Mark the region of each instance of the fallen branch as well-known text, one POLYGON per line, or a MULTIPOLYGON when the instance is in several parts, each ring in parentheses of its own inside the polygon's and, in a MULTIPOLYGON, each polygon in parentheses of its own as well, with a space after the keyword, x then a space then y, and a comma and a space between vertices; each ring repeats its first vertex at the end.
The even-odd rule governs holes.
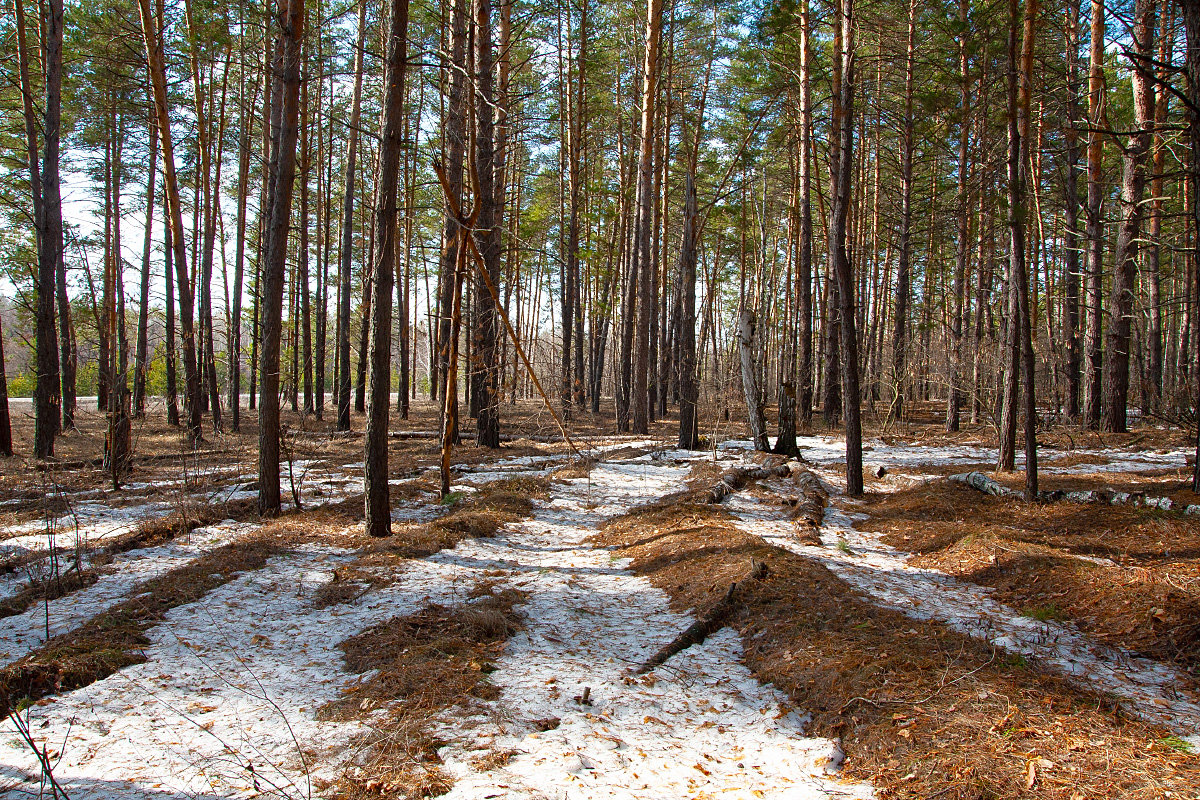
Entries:
POLYGON ((731 583, 721 600, 707 613, 681 633, 649 659, 638 667, 635 674, 644 674, 663 664, 675 655, 693 645, 703 643, 709 635, 723 627, 725 621, 739 604, 735 599, 736 590, 748 580, 757 580, 767 576, 768 570, 765 563, 751 559, 751 567, 748 576, 739 581, 731 583))
POLYGON ((954 482, 961 483, 989 495, 999 497, 1024 497, 1021 492, 1007 488, 983 473, 976 471, 951 475, 947 478, 954 482))

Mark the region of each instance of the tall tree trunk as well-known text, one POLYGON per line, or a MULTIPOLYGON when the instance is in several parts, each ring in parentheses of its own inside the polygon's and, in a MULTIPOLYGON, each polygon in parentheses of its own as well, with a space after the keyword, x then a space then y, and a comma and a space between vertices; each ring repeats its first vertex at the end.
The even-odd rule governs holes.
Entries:
POLYGON ((358 25, 354 67, 354 81, 347 149, 339 264, 339 290, 337 331, 337 383, 336 388, 338 411, 336 430, 350 431, 351 406, 350 327, 355 198, 364 54, 366 46, 366 0, 359 0, 358 25))
POLYGON ((846 493, 851 496, 862 495, 863 487, 858 348, 854 295, 855 283, 846 243, 848 211, 851 200, 851 176, 854 165, 853 157, 854 117, 853 113, 855 53, 853 0, 839 0, 834 49, 832 131, 836 136, 831 139, 830 200, 828 235, 830 263, 838 286, 843 414, 845 423, 846 455, 846 493))
POLYGON ((0 325, 0 456, 9 457, 13 455, 10 413, 9 406, 9 399, 7 381, 4 359, 4 343, 2 325, 0 325))
POLYGON ((1086 234, 1088 249, 1086 288, 1087 327, 1085 345, 1084 422, 1089 429, 1098 428, 1101 417, 1101 395, 1103 375, 1102 318, 1103 255, 1104 249, 1102 207, 1104 190, 1102 161, 1105 111, 1105 81, 1103 69, 1105 25, 1105 0, 1092 0, 1090 57, 1088 86, 1089 90, 1087 164, 1087 211, 1086 234))
MULTIPOLYGON (((1163 132, 1166 125, 1170 95, 1168 91, 1156 90, 1152 154, 1151 202, 1146 245, 1146 259, 1149 287, 1149 322, 1147 333, 1149 355, 1147 367, 1145 409, 1151 413, 1160 413, 1164 381, 1163 311, 1161 265, 1161 242, 1164 201, 1164 172, 1166 165, 1166 149, 1163 142, 1163 132)), ((1164 18, 1159 38, 1158 61, 1160 65, 1156 81, 1159 86, 1168 80, 1170 65, 1173 60, 1174 13, 1164 18)))
POLYGON ((152 243, 152 229, 154 218, 155 183, 157 175, 158 145, 158 129, 152 117, 147 125, 150 141, 150 155, 147 176, 146 203, 142 264, 139 298, 139 311, 134 373, 134 385, 132 402, 134 418, 144 418, 149 362, 148 328, 149 316, 152 243))
POLYGON ((650 363, 650 344, 655 288, 652 264, 652 232, 654 203, 653 176, 658 87, 657 82, 662 23, 662 0, 649 0, 647 4, 647 20, 642 80, 641 137, 637 176, 637 199, 633 241, 633 261, 636 265, 637 293, 633 371, 630 402, 632 409, 632 433, 648 434, 650 396, 648 386, 650 363))
POLYGON ((699 426, 698 413, 699 387, 696 358, 696 277, 698 228, 696 187, 693 174, 690 169, 686 177, 684 208, 683 231, 679 260, 680 281, 682 286, 679 337, 679 383, 680 401, 679 448, 693 450, 699 448, 699 426))
POLYGON ((1063 332, 1066 348, 1066 375, 1067 383, 1065 416, 1070 420, 1078 421, 1081 410, 1081 334, 1078 196, 1079 155, 1078 148, 1078 128, 1080 124, 1078 98, 1080 89, 1078 72, 1079 52, 1079 3, 1073 2, 1067 5, 1066 39, 1067 95, 1066 101, 1067 121, 1064 132, 1066 151, 1066 171, 1064 192, 1065 212, 1064 252, 1065 272, 1063 279, 1064 291, 1063 332))
POLYGON ((298 252, 297 281, 300 333, 300 342, 293 342, 293 348, 299 349, 303 384, 303 414, 313 414, 313 370, 311 293, 310 289, 309 182, 311 169, 310 140, 311 122, 309 116, 308 89, 308 78, 302 78, 300 122, 301 132, 299 245, 298 252))
POLYGON ((365 445, 365 517, 367 534, 374 536, 386 536, 391 534, 388 477, 387 432, 391 377, 391 321, 398 211, 397 204, 399 166, 403 140, 404 104, 409 0, 391 0, 390 20, 384 80, 386 86, 383 111, 375 214, 378 243, 375 261, 370 344, 370 368, 365 445))
POLYGON ((202 439, 200 412, 200 381, 196 353, 196 340, 193 316, 193 297, 188 274, 178 180, 176 174, 162 43, 159 37, 161 21, 165 19, 162 0, 157 1, 156 15, 150 8, 150 0, 139 0, 139 8, 162 150, 167 207, 179 303, 180 329, 182 338, 186 385, 185 402, 188 435, 191 442, 197 445, 202 439))
POLYGON ((907 348, 908 307, 911 290, 912 211, 914 131, 915 125, 913 107, 915 60, 915 26, 916 0, 910 0, 905 68, 904 113, 901 131, 900 225, 895 304, 895 315, 893 320, 892 347, 893 351, 888 419, 902 418, 907 348))
POLYGON ((280 0, 278 19, 280 30, 277 40, 273 91, 279 110, 277 129, 273 131, 272 164, 273 175, 266 261, 263 268, 261 310, 263 339, 261 351, 261 394, 259 408, 259 512, 264 515, 277 515, 281 509, 280 486, 280 422, 279 373, 284 274, 295 172, 298 131, 301 49, 304 33, 305 10, 303 0, 280 0))
POLYGON ((239 151, 237 213, 235 243, 234 286, 232 296, 231 324, 229 334, 229 399, 230 429, 235 432, 240 431, 242 323, 242 312, 248 199, 251 147, 251 113, 257 94, 257 81, 248 101, 245 95, 246 77, 243 73, 241 83, 239 135, 239 151))
POLYGON ((168 426, 178 426, 180 421, 178 401, 175 341, 176 337, 174 252, 169 211, 163 219, 164 253, 165 315, 165 350, 164 359, 166 390, 166 410, 168 426))
POLYGON ((959 21, 962 28, 959 35, 959 71, 962 114, 959 133, 957 205, 958 224, 953 285, 953 304, 950 316, 949 379, 945 427, 949 433, 959 430, 961 401, 960 376, 963 353, 964 316, 966 309, 966 289, 970 220, 972 211, 968 182, 970 171, 968 150, 972 116, 971 111, 968 39, 970 0, 960 0, 959 21))
POLYGON ((1025 0, 1022 45, 1018 62, 1017 32, 1021 24, 1021 0, 1009 0, 1009 14, 1008 137, 1008 194, 1010 238, 1010 279, 1016 287, 1010 291, 1016 315, 1010 322, 1014 373, 1019 361, 1024 395, 1025 483, 1025 499, 1036 499, 1038 482, 1036 448, 1035 360, 1032 348, 1030 298, 1028 272, 1025 261, 1026 229, 1026 167, 1028 163, 1028 136, 1034 30, 1037 0, 1025 0))
POLYGON ((1137 0, 1134 13, 1131 76, 1134 104, 1135 130, 1130 134, 1123 153, 1123 172, 1120 196, 1121 218, 1117 241, 1116 260, 1109 304, 1108 332, 1105 344, 1106 355, 1104 385, 1106 392, 1103 405, 1102 424, 1106 432, 1123 432, 1127 430, 1127 411, 1133 307, 1136 287, 1138 244, 1141 230, 1142 204, 1145 183, 1144 160, 1150 147, 1155 116, 1152 66, 1156 8, 1154 0, 1137 0))
POLYGON ((55 286, 63 259, 63 228, 60 183, 61 88, 62 82, 64 9, 62 0, 48 0, 43 49, 43 67, 45 71, 45 93, 43 111, 43 153, 40 177, 42 207, 39 219, 36 324, 36 359, 37 373, 34 398, 34 456, 40 458, 53 456, 54 442, 60 427, 61 404, 58 341, 55 330, 55 286))
POLYGON ((797 393, 799 423, 806 428, 811 424, 813 400, 813 306, 812 283, 812 247, 813 229, 811 200, 812 126, 811 68, 811 30, 809 0, 800 0, 800 51, 800 129, 799 176, 799 251, 797 255, 797 312, 799 316, 799 337, 797 359, 798 382, 797 393))
POLYGON ((476 168, 478 175, 478 219, 476 237, 486 276, 476 270, 474 336, 471 356, 474 363, 473 399, 478 403, 477 428, 477 445, 491 448, 499 448, 499 406, 498 389, 499 355, 498 341, 499 327, 498 309, 488 286, 488 278, 494 287, 499 279, 502 252, 500 237, 503 221, 503 208, 497 203, 495 164, 493 67, 492 0, 475 0, 475 72, 476 168))

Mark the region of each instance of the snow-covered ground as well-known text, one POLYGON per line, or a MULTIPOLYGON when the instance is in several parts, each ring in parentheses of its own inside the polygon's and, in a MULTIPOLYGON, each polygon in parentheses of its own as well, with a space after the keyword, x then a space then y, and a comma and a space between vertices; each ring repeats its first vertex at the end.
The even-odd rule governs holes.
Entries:
MULTIPOLYGON (((52 751, 55 777, 72 798, 312 796, 314 780, 335 777, 363 723, 317 721, 316 711, 358 678, 344 672, 338 643, 385 618, 414 612, 429 602, 458 603, 484 578, 528 591, 527 628, 516 635, 492 676, 502 693, 487 713, 452 715, 443 722, 447 768, 460 778, 453 797, 669 797, 721 793, 734 797, 838 798, 871 796, 871 787, 843 782, 831 774, 841 755, 833 741, 804 737, 802 718, 787 708, 778 692, 757 682, 740 663, 740 642, 730 631, 718 634, 643 679, 630 678, 626 669, 660 648, 692 620, 669 610, 667 596, 586 541, 604 519, 678 488, 687 468, 643 459, 599 465, 588 478, 555 485, 552 501, 538 508, 532 520, 511 526, 494 539, 470 540, 426 559, 409 561, 390 586, 373 589, 354 603, 316 610, 311 596, 351 554, 332 548, 311 546, 271 559, 265 568, 237 577, 196 602, 173 610, 150 634, 145 661, 82 689, 43 702, 30 710, 33 734, 52 751), (516 751, 506 766, 488 773, 475 772, 469 761, 484 747, 516 751), (536 720, 560 719, 554 729, 540 732, 536 720), (591 706, 573 700, 588 687, 591 706)), ((0 794, 9 785, 36 790, 40 766, 9 729, 0 740, 0 794)), ((95 596, 84 606, 90 614, 104 604, 95 596)))
MULTIPOLYGON (((1112 694, 1145 719, 1166 725, 1189 737, 1200 735, 1200 696, 1186 688, 1193 682, 1168 665, 1095 642, 1069 623, 1036 620, 991 598, 989 588, 961 581, 938 571, 909 566, 908 555, 884 543, 879 534, 854 529, 853 522, 866 516, 855 510, 856 502, 842 495, 844 472, 837 471, 838 450, 829 439, 802 439, 800 443, 806 458, 818 465, 816 471, 834 492, 821 532, 822 547, 802 544, 794 535, 792 526, 779 509, 741 493, 726 502, 747 531, 800 554, 821 561, 843 579, 877 603, 921 620, 932 620, 1038 662, 1091 688, 1112 694)), ((897 449, 876 443, 869 460, 894 470, 908 466, 952 464, 970 456, 960 447, 905 446, 897 449)), ((1108 454, 1113 468, 1125 470, 1184 464, 1184 452, 1108 454)), ((887 478, 876 490, 899 489, 911 485, 913 478, 901 475, 887 478)))
POLYGON ((645 457, 626 463, 601 463, 588 478, 571 480, 544 509, 497 540, 478 543, 519 572, 511 583, 529 592, 527 629, 516 635, 491 678, 503 690, 496 707, 440 735, 457 735, 441 754, 459 781, 447 797, 459 800, 493 798, 626 798, 711 796, 812 798, 869 797, 871 788, 826 776, 825 769, 841 757, 833 741, 804 737, 802 719, 785 708, 781 694, 757 682, 740 662, 741 642, 730 630, 682 653, 647 678, 635 679, 628 672, 692 623, 690 618, 670 611, 665 594, 625 569, 626 563, 585 543, 604 519, 679 488, 687 466, 664 466, 645 457), (473 772, 468 761, 488 747, 517 753, 505 766, 487 773, 473 772), (539 731, 535 722, 552 718, 561 720, 553 730, 539 731), (574 701, 588 689, 591 706, 574 701))
MULTIPOLYGON (((500 689, 499 700, 448 713, 438 722, 445 768, 458 780, 449 797, 459 800, 514 798, 782 797, 797 800, 872 796, 872 787, 843 781, 835 771, 841 753, 833 741, 805 736, 803 710, 791 710, 777 691, 757 682, 741 662, 741 643, 733 631, 721 631, 642 678, 629 671, 689 625, 691 618, 670 610, 666 595, 588 539, 605 519, 680 488, 692 460, 714 458, 727 465, 745 460, 744 448, 734 442, 714 453, 696 454, 671 450, 598 464, 588 477, 553 484, 550 501, 538 504, 532 519, 508 526, 492 539, 466 540, 453 549, 402 564, 390 584, 375 587, 353 602, 316 609, 312 596, 353 553, 329 546, 304 546, 269 560, 265 567, 236 577, 194 603, 176 608, 150 632, 145 661, 82 689, 51 698, 29 709, 32 733, 51 750, 55 776, 73 799, 285 796, 309 799, 317 779, 331 780, 354 758, 353 743, 367 723, 318 721, 317 710, 362 677, 346 673, 338 643, 385 619, 414 612, 429 603, 461 603, 482 580, 524 590, 526 627, 513 636, 490 678, 500 689), (483 773, 472 765, 490 751, 512 754, 504 765, 483 773)), ((1156 663, 1098 645, 1070 626, 1033 620, 991 599, 985 589, 907 565, 905 555, 852 528, 854 504, 835 495, 819 547, 800 544, 780 509, 739 493, 727 502, 749 532, 824 563, 871 599, 917 618, 938 620, 1123 698, 1130 707, 1185 734, 1200 733, 1200 702, 1181 687, 1180 676, 1156 663)), ((16 617, 0 621, 0 661, 7 663, 41 644, 48 618, 52 634, 65 631, 123 599, 140 583, 256 530, 256 525, 227 522, 203 528, 166 545, 123 553, 94 586, 16 617)), ((866 459, 895 471, 931 465, 987 463, 995 452, 981 447, 890 447, 875 441, 866 459)), ((298 464, 306 507, 361 492, 360 465, 298 464)), ((10 787, 36 791, 40 770, 35 758, 6 726, 0 733, 0 794, 10 787)), ((545 473, 562 461, 553 457, 523 457, 481 466, 458 477, 464 491, 497 478, 545 473)), ((99 500, 87 502, 89 537, 152 511, 154 501, 110 510, 99 500)), ((836 491, 842 444, 812 436, 801 441, 806 456, 836 491)), ((416 502, 396 506, 395 519, 426 519, 437 507, 416 502)), ((1113 461, 1144 467, 1173 464, 1176 453, 1160 453, 1113 461)), ((223 491, 241 497, 253 475, 224 477, 223 491)), ((887 479, 899 487, 915 479, 901 475, 887 479)))

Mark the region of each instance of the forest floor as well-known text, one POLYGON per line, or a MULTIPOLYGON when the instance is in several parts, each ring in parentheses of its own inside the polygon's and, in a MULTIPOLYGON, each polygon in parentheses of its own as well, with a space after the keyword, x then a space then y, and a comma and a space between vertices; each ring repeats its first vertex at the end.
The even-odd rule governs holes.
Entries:
MULTIPOLYGON (((946 435, 933 417, 867 433, 867 495, 845 498, 841 441, 832 436, 802 436, 802 456, 832 495, 817 534, 801 530, 788 511, 798 487, 787 477, 756 481, 718 506, 700 501, 722 470, 751 462, 738 425, 710 432, 707 452, 674 449, 675 423, 663 420, 645 437, 613 437, 610 418, 578 413, 570 432, 589 459, 572 460, 550 417, 527 403, 501 409, 507 440, 498 452, 463 446, 450 502, 437 502, 433 408, 421 402, 391 441, 394 536, 372 541, 362 534, 362 436, 332 433, 329 423, 286 414, 283 516, 265 522, 255 515, 256 414, 244 411, 242 433, 213 435, 194 453, 158 418, 135 424, 135 473, 114 492, 96 460, 103 447, 103 419, 85 410, 48 467, 17 457, 0 465, 0 711, 9 712, 0 737, 0 796, 52 795, 51 781, 69 798, 367 797, 536 798, 1197 798, 1200 788, 1200 519, 1181 510, 1200 501, 1186 489, 1190 434, 1146 425, 1120 437, 1057 429, 1043 433, 1041 463, 1044 489, 1119 491, 1171 498, 1171 504, 1032 503, 981 494, 947 476, 994 467, 993 432, 973 425, 946 435), (637 667, 728 597, 733 605, 717 631, 642 675, 637 667)), ((18 452, 28 452, 30 413, 14 402, 18 452)), ((1016 488, 1021 474, 993 477, 1016 488)))

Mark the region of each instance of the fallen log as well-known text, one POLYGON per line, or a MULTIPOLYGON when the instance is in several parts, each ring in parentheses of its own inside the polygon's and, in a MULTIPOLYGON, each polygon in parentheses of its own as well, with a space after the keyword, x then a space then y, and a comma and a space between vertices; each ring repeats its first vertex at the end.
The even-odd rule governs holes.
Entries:
POLYGON ((811 544, 820 544, 819 531, 822 525, 825 511, 828 501, 828 493, 818 477, 807 468, 792 465, 792 477, 798 489, 798 495, 788 503, 792 506, 791 516, 794 521, 797 535, 803 540, 811 544))
POLYGON ((961 483, 989 495, 999 497, 1023 497, 1022 493, 1004 486, 993 479, 978 471, 956 474, 948 476, 949 481, 961 483))
POLYGON ((770 466, 736 467, 724 470, 718 482, 709 489, 708 503, 719 504, 730 495, 742 489, 749 481, 775 477, 785 477, 789 475, 791 470, 787 463, 770 466))
MULTIPOLYGON (((1170 497, 1149 496, 1142 492, 1128 492, 1108 489, 1076 491, 1057 490, 1039 493, 1038 499, 1042 501, 1065 501, 1079 503, 1097 503, 1109 505, 1128 505, 1155 508, 1161 510, 1177 510, 1186 515, 1200 515, 1200 505, 1176 505, 1170 497)), ((949 475, 949 480, 969 486, 990 495, 1000 497, 1024 497, 1021 492, 1005 487, 982 473, 976 472, 949 475)))
POLYGON ((750 571, 746 578, 731 583, 721 600, 709 611, 636 669, 635 674, 644 674, 663 664, 675 655, 693 645, 703 643, 708 636, 723 627, 725 621, 738 606, 735 593, 747 580, 758 580, 768 575, 768 569, 765 563, 751 559, 750 571))

